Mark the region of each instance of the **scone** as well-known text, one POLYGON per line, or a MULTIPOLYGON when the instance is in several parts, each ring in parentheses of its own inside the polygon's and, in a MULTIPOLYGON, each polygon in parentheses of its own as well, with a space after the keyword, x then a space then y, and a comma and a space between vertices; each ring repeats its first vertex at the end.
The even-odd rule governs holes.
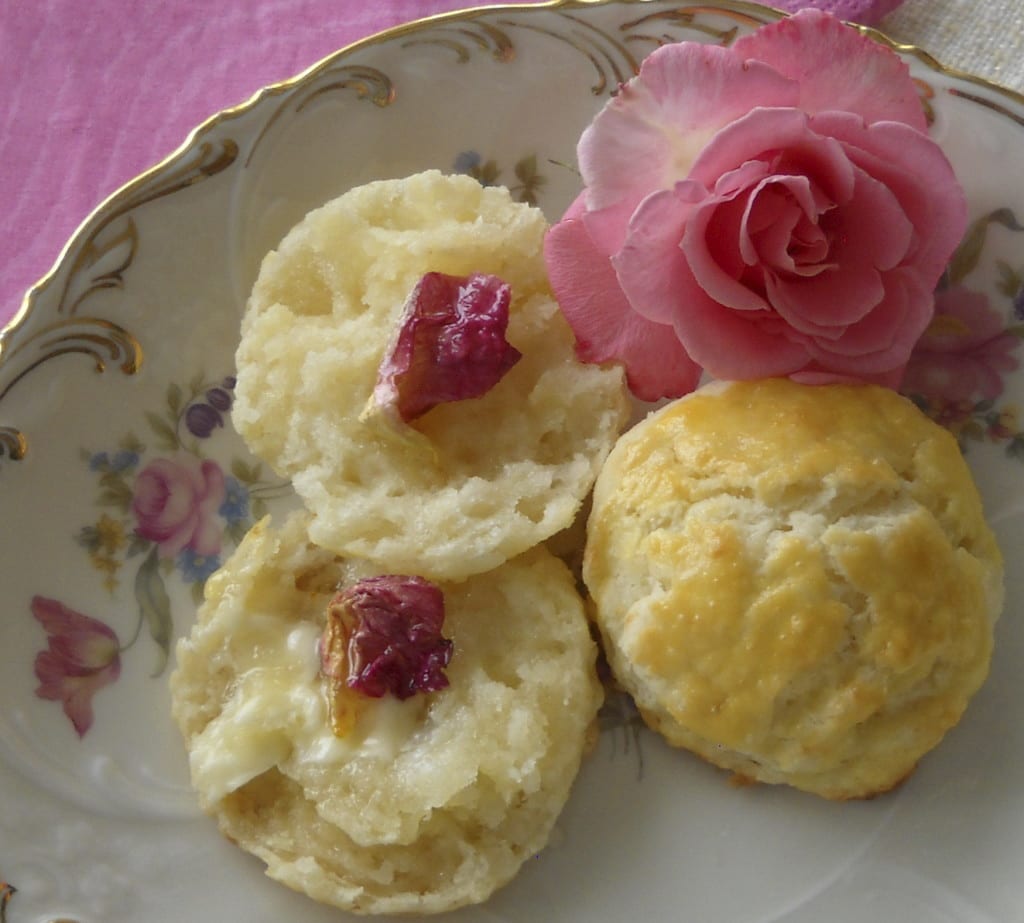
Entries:
POLYGON ((346 562, 308 542, 309 514, 297 512, 277 532, 265 521, 254 527, 225 566, 209 580, 196 627, 177 647, 177 666, 171 678, 173 713, 188 746, 192 782, 206 811, 215 815, 225 835, 266 862, 268 875, 318 900, 360 913, 432 913, 483 900, 513 877, 523 862, 544 847, 574 781, 602 695, 595 671, 596 650, 573 580, 563 564, 539 547, 491 572, 455 585, 442 584, 446 610, 443 633, 453 643, 446 688, 401 700, 391 696, 363 701, 354 729, 340 737, 332 730, 318 647, 327 607, 336 588, 376 573, 365 564, 346 562))
POLYGON ((310 214, 265 259, 243 318, 233 422, 252 451, 293 483, 305 506, 316 514, 310 526, 312 540, 339 553, 386 562, 388 567, 439 579, 457 579, 489 570, 570 525, 629 413, 621 370, 582 364, 574 356, 573 337, 548 288, 542 251, 546 222, 538 209, 513 201, 505 188, 486 188, 467 176, 446 176, 434 171, 402 179, 376 182, 352 190, 310 214), (523 356, 484 396, 440 404, 415 421, 416 439, 406 439, 365 414, 387 346, 394 340, 404 302, 422 276, 433 271, 460 277, 479 272, 499 277, 512 287, 507 339, 523 356))
POLYGON ((988 672, 995 620, 1002 606, 1002 559, 974 484, 953 437, 893 391, 873 386, 839 385, 810 387, 783 380, 710 385, 650 415, 620 440, 596 482, 583 571, 613 671, 648 721, 668 741, 751 780, 785 784, 833 799, 863 798, 895 787, 959 719, 988 672))

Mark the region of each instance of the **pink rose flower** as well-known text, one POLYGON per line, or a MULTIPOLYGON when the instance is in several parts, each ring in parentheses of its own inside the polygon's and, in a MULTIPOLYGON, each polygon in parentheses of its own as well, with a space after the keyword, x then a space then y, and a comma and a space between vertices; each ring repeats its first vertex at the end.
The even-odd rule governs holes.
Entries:
POLYGON ((48 637, 48 648, 37 655, 34 667, 36 676, 40 683, 35 694, 43 699, 62 702, 64 712, 81 738, 93 724, 92 699, 98 690, 116 681, 120 673, 119 642, 114 632, 103 623, 72 610, 55 600, 37 596, 31 600, 32 615, 43 625, 48 637))
POLYGON ((936 294, 934 319, 915 347, 908 363, 901 390, 908 394, 923 397, 933 402, 968 403, 996 399, 1004 391, 1003 376, 1018 368, 1019 362, 1014 354, 1021 342, 1006 327, 1005 321, 997 311, 991 308, 986 295, 956 286, 936 294))
POLYGON ((155 542, 162 557, 173 557, 186 548, 204 556, 214 556, 220 552, 223 528, 217 514, 226 496, 225 477, 218 464, 209 460, 200 460, 189 455, 182 455, 174 459, 160 458, 150 463, 139 474, 135 482, 132 508, 137 521, 136 534, 155 542))
POLYGON ((646 400, 678 396, 694 388, 702 369, 722 379, 792 376, 813 382, 845 377, 897 385, 913 345, 931 320, 934 287, 966 227, 966 199, 944 154, 930 138, 914 83, 899 56, 824 13, 808 9, 738 40, 730 49, 690 42, 664 46, 646 58, 637 77, 623 86, 582 135, 577 149, 585 190, 546 238, 545 255, 554 291, 577 337, 579 356, 589 362, 623 362, 633 393, 646 400))
POLYGON ((770 0, 756 0, 765 4, 787 12, 796 12, 805 8, 815 8, 830 13, 838 18, 868 25, 876 24, 886 15, 902 4, 903 0, 770 0))

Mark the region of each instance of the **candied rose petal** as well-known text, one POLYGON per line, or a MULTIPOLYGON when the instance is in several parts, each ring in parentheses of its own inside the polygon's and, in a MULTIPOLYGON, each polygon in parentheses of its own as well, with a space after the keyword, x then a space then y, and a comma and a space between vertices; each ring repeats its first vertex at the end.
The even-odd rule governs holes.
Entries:
POLYGON ((381 363, 373 399, 379 407, 396 409, 403 422, 409 423, 441 403, 476 398, 485 394, 521 359, 521 353, 506 340, 511 298, 510 287, 496 276, 477 274, 462 277, 433 272, 423 276, 406 301, 397 335, 381 363))
POLYGON ((404 700, 418 693, 436 691, 449 686, 444 670, 450 661, 453 644, 441 634, 445 615, 443 594, 438 586, 420 577, 400 575, 382 575, 365 579, 338 593, 329 605, 321 656, 323 673, 336 682, 343 678, 347 688, 376 699, 388 694, 404 700))

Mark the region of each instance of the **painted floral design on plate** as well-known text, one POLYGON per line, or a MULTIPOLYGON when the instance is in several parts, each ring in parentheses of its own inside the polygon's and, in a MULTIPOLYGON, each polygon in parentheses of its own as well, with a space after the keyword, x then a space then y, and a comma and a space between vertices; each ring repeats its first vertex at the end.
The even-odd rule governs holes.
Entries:
MULTIPOLYGON (((76 538, 111 595, 130 577, 139 614, 134 632, 123 642, 103 620, 72 609, 59 600, 37 594, 31 602, 32 614, 47 632, 48 647, 36 656, 37 697, 59 702, 76 732, 82 737, 93 724, 92 696, 119 678, 122 658, 147 633, 158 649, 152 676, 164 673, 175 633, 166 580, 176 578, 191 588, 193 602, 200 603, 205 580, 221 565, 226 548, 237 545, 254 520, 264 515, 266 500, 287 490, 287 485, 266 477, 261 463, 234 459, 227 471, 206 452, 210 441, 224 427, 233 402, 234 379, 229 376, 210 382, 199 375, 185 388, 175 382, 167 387, 163 409, 144 413, 153 452, 136 432, 127 432, 116 446, 82 450, 81 459, 97 475, 96 520, 81 527, 76 538)), ((1024 437, 1016 404, 1001 402, 1006 376, 1020 368, 1018 355, 1024 335, 1024 268, 999 262, 999 292, 1009 304, 1008 312, 992 305, 988 295, 969 286, 993 224, 1019 233, 1024 227, 1009 209, 1000 209, 975 221, 954 257, 936 296, 936 317, 911 356, 903 389, 931 418, 953 431, 965 450, 972 441, 1004 444, 1008 455, 1024 461, 1024 437)), ((500 181, 501 168, 472 150, 458 155, 455 166, 487 185, 500 181)), ((533 156, 514 165, 519 199, 530 202, 545 182, 533 156)), ((628 734, 636 718, 628 707, 605 709, 602 724, 628 734)))
POLYGON ((103 688, 116 682, 121 672, 121 658, 148 634, 158 651, 151 675, 158 678, 165 671, 175 634, 168 580, 177 579, 190 588, 194 604, 201 602, 205 581, 221 564, 227 550, 238 543, 255 520, 266 512, 266 500, 287 492, 287 484, 265 476, 262 464, 233 458, 227 471, 208 452, 210 441, 224 427, 233 402, 234 377, 227 376, 209 383, 200 375, 185 388, 173 382, 167 389, 163 409, 145 412, 146 432, 127 432, 116 446, 81 450, 81 460, 96 476, 96 519, 80 528, 76 539, 111 596, 127 580, 131 580, 137 612, 135 630, 123 641, 102 619, 76 610, 57 599, 37 594, 31 601, 31 613, 46 631, 48 646, 36 655, 37 697, 58 702, 80 738, 93 724, 92 698, 103 688))
POLYGON ((1010 209, 1002 208, 983 216, 972 223, 954 257, 936 294, 934 319, 912 353, 901 390, 915 401, 931 418, 954 432, 965 452, 971 443, 989 442, 1003 445, 1008 456, 1024 461, 1024 433, 1021 429, 1020 407, 1001 400, 1007 377, 1020 367, 1019 353, 1024 335, 1024 263, 1015 267, 1004 261, 995 262, 999 277, 997 291, 1006 302, 995 306, 986 292, 972 287, 972 276, 977 270, 992 227, 1001 227, 1013 232, 1024 232, 1024 226, 1010 209))
POLYGON ((494 158, 485 158, 479 152, 472 150, 464 150, 457 155, 452 166, 453 172, 471 176, 485 186, 505 184, 516 201, 536 206, 542 192, 548 181, 547 177, 539 170, 537 156, 533 154, 522 158, 513 165, 511 178, 506 176, 502 168, 494 158))

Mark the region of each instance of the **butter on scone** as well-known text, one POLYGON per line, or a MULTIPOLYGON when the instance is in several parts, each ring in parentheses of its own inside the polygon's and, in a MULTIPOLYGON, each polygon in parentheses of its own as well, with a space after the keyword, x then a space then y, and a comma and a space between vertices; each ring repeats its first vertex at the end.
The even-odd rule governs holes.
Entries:
POLYGON ((388 568, 440 579, 459 579, 494 568, 571 524, 629 413, 621 369, 583 364, 575 358, 573 336, 548 288, 541 246, 547 225, 539 209, 514 201, 506 188, 481 186, 474 178, 431 172, 359 186, 307 215, 264 260, 242 322, 233 423, 252 451, 293 483, 305 506, 314 512, 311 539, 335 552, 386 562, 388 568), (414 421, 403 435, 367 411, 388 346, 394 343, 406 300, 424 276, 436 273, 457 277, 481 274, 497 277, 511 288, 506 339, 522 358, 482 396, 441 403, 414 421))
POLYGON ((350 732, 339 735, 331 725, 330 684, 325 684, 320 639, 335 590, 379 573, 365 562, 348 562, 308 541, 309 514, 301 510, 274 530, 266 520, 253 528, 223 568, 209 580, 196 626, 177 646, 177 666, 171 678, 173 714, 187 743, 193 787, 226 836, 265 861, 269 876, 318 900, 358 913, 433 913, 484 900, 514 876, 523 862, 545 846, 579 768, 602 695, 595 671, 596 649, 573 578, 563 564, 539 547, 489 573, 457 584, 440 584, 445 604, 443 632, 452 645, 445 688, 404 698, 364 698, 350 732))
POLYGON ((620 439, 596 482, 583 571, 612 669, 651 726, 671 742, 747 779, 789 785, 833 799, 862 798, 894 788, 957 721, 988 673, 995 622, 1003 604, 1002 559, 971 476, 953 436, 923 415, 912 403, 887 388, 852 385, 803 386, 783 379, 740 383, 714 383, 655 412, 620 439))

